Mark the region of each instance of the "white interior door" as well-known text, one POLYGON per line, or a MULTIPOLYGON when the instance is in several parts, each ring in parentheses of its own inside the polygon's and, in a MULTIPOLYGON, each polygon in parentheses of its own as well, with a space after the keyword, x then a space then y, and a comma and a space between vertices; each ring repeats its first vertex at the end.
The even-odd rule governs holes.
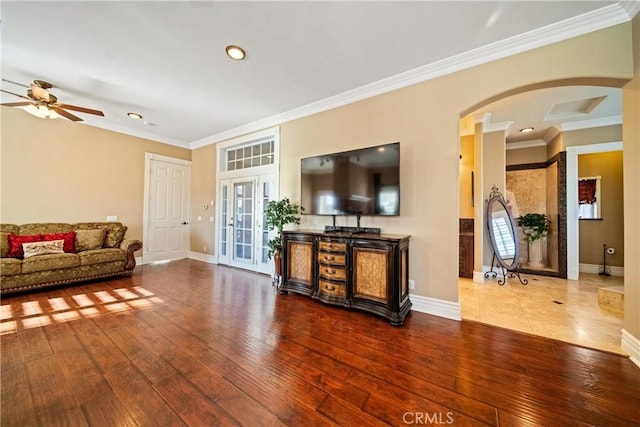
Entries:
POLYGON ((150 176, 148 185, 149 191, 148 211, 147 254, 150 262, 184 258, 188 256, 190 230, 188 221, 189 217, 190 171, 190 165, 183 161, 176 163, 168 160, 151 159, 149 164, 150 176))

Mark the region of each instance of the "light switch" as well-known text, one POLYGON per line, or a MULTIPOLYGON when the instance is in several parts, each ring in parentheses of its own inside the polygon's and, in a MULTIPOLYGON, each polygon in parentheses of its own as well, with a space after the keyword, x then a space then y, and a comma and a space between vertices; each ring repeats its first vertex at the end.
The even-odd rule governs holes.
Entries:
POLYGON ((214 222, 214 216, 210 216, 209 219, 210 222, 214 222))
POLYGON ((202 220, 202 216, 197 216, 197 221, 201 221, 202 220))

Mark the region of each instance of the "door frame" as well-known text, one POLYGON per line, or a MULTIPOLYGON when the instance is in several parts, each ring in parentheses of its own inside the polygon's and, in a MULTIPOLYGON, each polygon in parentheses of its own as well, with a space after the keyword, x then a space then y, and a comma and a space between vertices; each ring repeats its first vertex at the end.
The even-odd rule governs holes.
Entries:
MULTIPOLYGON (((152 262, 149 258, 149 251, 150 247, 149 242, 149 224, 150 220, 149 215, 150 208, 149 203, 151 191, 151 161, 159 161, 186 166, 188 170, 188 176, 187 183, 188 187, 187 196, 187 217, 190 218, 191 198, 191 161, 187 160, 170 157, 154 153, 145 152, 145 172, 144 183, 143 206, 143 245, 142 260, 141 264, 147 264, 152 262)), ((190 252, 190 235, 191 229, 189 224, 187 231, 188 240, 187 254, 190 252)))
POLYGON ((623 151, 623 145, 622 141, 616 141, 614 142, 609 142, 567 147, 566 149, 567 157, 567 171, 566 175, 567 183, 567 205, 566 209, 567 215, 567 278, 571 280, 579 280, 579 231, 578 208, 578 155, 616 151, 623 151))
MULTIPOLYGON (((217 164, 216 173, 216 207, 215 212, 214 231, 215 263, 219 263, 220 253, 220 243, 221 217, 220 213, 222 198, 220 187, 223 180, 232 180, 238 178, 271 174, 273 177, 271 193, 273 201, 279 199, 279 162, 280 127, 274 127, 268 129, 239 137, 217 144, 216 151, 217 164), (245 145, 250 145, 262 140, 265 141, 270 140, 274 141, 273 164, 269 165, 231 171, 226 170, 226 159, 225 155, 227 150, 239 147, 245 145)), ((258 236, 256 233, 254 241, 254 250, 258 236)), ((257 211, 254 218, 263 213, 257 211)), ((257 185, 261 185, 261 180, 258 179, 257 185)), ((260 272, 259 270, 251 270, 253 271, 260 272)))

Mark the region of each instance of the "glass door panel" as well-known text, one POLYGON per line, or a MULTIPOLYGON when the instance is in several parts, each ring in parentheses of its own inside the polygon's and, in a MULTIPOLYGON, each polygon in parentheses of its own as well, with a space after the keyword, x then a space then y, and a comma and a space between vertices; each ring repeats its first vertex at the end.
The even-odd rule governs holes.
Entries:
POLYGON ((232 265, 237 263, 246 264, 253 264, 254 224, 255 186, 255 180, 246 181, 234 180, 233 185, 233 196, 234 232, 232 265))

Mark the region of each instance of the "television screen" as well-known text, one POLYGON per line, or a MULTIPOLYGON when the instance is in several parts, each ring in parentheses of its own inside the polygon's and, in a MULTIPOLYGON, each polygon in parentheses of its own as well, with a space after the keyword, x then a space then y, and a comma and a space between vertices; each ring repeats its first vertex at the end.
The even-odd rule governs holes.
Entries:
POLYGON ((384 145, 306 158, 301 159, 301 202, 305 214, 318 215, 386 215, 395 216, 399 215, 400 197, 399 181, 400 144, 397 142, 384 145))

